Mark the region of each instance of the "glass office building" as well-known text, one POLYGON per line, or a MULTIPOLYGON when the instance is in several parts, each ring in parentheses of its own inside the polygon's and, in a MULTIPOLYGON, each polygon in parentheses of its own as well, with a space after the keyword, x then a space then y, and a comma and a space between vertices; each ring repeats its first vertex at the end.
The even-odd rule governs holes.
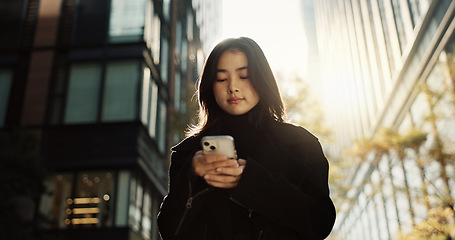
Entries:
POLYGON ((439 236, 445 239, 453 238, 453 200, 455 196, 455 170, 454 166, 455 152, 455 100, 454 96, 455 2, 448 0, 411 0, 407 1, 389 0, 319 0, 314 2, 319 49, 322 65, 325 105, 328 119, 336 140, 329 148, 333 165, 343 160, 349 167, 344 170, 343 178, 333 179, 337 185, 345 185, 345 190, 332 189, 338 211, 337 221, 330 239, 363 239, 428 239, 439 236), (357 154, 349 155, 343 150, 355 150, 358 145, 357 154), (440 226, 429 224, 434 219, 440 226), (443 215, 444 209, 448 210, 448 215, 443 215))
POLYGON ((203 55, 196 15, 191 1, 149 0, 13 0, 0 2, 0 122, 0 130, 6 134, 18 130, 32 134, 36 139, 37 155, 41 158, 47 173, 44 178, 43 189, 37 197, 31 193, 26 195, 35 206, 32 210, 38 231, 37 235, 44 239, 157 239, 156 218, 160 203, 167 190, 167 175, 169 147, 182 137, 183 130, 175 128, 176 117, 187 114, 188 105, 186 98, 192 95, 203 55))

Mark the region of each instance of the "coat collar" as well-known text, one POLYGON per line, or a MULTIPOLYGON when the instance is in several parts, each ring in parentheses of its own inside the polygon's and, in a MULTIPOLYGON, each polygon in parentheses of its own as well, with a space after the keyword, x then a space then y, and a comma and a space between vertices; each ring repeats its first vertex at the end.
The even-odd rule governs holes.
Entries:
POLYGON ((181 151, 198 149, 202 149, 200 144, 201 138, 201 136, 191 136, 186 138, 176 145, 170 149, 173 151, 181 151))
MULTIPOLYGON (((267 133, 273 140, 280 143, 285 146, 292 145, 300 141, 307 141, 317 139, 315 136, 302 127, 298 126, 288 123, 282 123, 274 121, 271 121, 266 124, 267 133)), ((196 136, 191 136, 186 138, 176 145, 170 149, 173 151, 186 151, 184 150, 192 151, 195 149, 202 149, 200 142, 202 138, 201 134, 196 136)))

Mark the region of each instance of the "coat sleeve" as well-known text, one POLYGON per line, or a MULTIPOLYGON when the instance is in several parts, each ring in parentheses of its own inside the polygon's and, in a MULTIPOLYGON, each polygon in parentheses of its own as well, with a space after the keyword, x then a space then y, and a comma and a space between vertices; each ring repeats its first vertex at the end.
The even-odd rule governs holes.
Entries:
POLYGON ((179 239, 185 239, 183 237, 190 227, 196 228, 198 227, 187 223, 201 223, 195 218, 202 218, 203 209, 206 192, 209 190, 208 186, 203 179, 193 175, 191 168, 191 159, 195 152, 184 151, 180 152, 176 151, 171 154, 171 165, 169 169, 169 190, 167 196, 163 199, 158 216, 158 226, 162 239, 166 240, 179 239))
MULTIPOLYGON (((327 237, 331 231, 334 223, 336 214, 334 205, 329 196, 328 177, 328 162, 323 153, 322 148, 318 140, 312 134, 308 139, 308 135, 304 131, 302 136, 303 127, 298 129, 299 135, 295 136, 292 144, 285 146, 292 149, 292 154, 283 154, 282 157, 295 158, 288 162, 296 161, 299 163, 292 166, 294 173, 302 175, 297 182, 281 172, 277 171, 271 171, 265 168, 259 163, 253 159, 248 160, 238 186, 230 191, 231 197, 245 206, 268 219, 268 220, 286 228, 289 228, 296 233, 303 239, 307 239, 310 234, 315 239, 323 239, 327 237)), ((275 159, 278 161, 283 161, 283 159, 275 159)))

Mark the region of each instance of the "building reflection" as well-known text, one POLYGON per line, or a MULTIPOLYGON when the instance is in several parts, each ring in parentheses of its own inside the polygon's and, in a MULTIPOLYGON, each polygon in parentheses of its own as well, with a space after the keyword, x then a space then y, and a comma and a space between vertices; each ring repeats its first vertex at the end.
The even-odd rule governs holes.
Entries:
POLYGON ((454 90, 455 3, 449 0, 433 1, 429 0, 411 1, 358 0, 336 1, 315 1, 318 42, 323 70, 324 93, 328 119, 334 132, 335 142, 328 147, 333 165, 343 166, 343 170, 332 173, 332 192, 338 207, 337 221, 331 239, 453 239, 453 204, 455 197, 455 178, 453 164, 455 153, 454 142, 455 111, 454 90))

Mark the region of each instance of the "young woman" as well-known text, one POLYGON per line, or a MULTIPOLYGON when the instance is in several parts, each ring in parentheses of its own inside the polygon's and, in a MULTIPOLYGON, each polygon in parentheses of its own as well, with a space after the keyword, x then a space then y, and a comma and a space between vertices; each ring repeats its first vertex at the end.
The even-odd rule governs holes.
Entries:
POLYGON ((243 37, 223 40, 213 49, 206 62, 198 87, 198 97, 200 108, 198 125, 190 129, 188 138, 172 148, 171 163, 169 174, 169 192, 163 201, 158 219, 158 228, 163 239, 207 240, 258 239, 325 239, 331 231, 335 220, 335 208, 329 196, 328 179, 328 163, 317 138, 303 128, 284 122, 284 108, 275 78, 261 49, 252 39, 243 37), (223 155, 203 155, 201 144, 202 137, 210 135, 229 135, 234 138, 238 159, 229 159, 223 155))

